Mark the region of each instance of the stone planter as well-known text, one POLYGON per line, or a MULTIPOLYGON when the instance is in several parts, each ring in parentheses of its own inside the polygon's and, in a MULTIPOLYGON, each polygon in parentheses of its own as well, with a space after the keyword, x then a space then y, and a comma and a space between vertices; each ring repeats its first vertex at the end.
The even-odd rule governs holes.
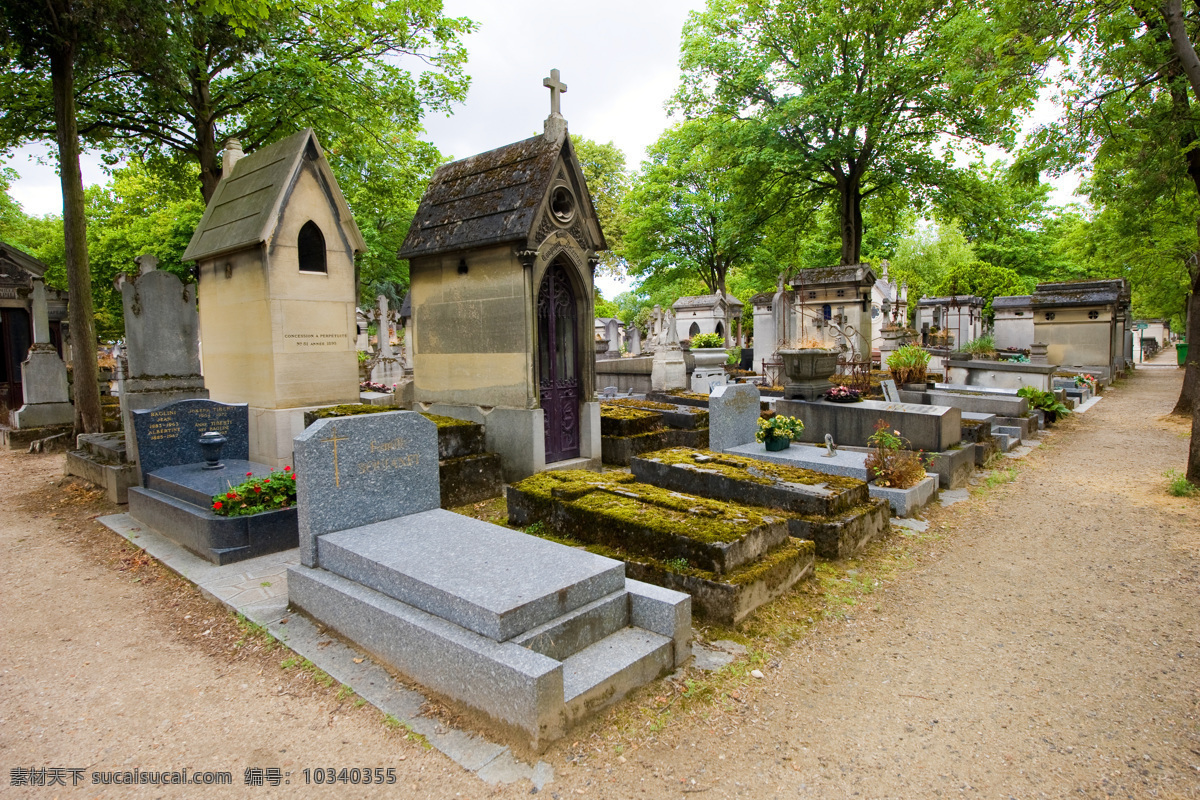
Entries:
POLYGON ((605 339, 595 339, 595 353, 598 355, 604 355, 608 353, 609 347, 609 340, 605 339))
POLYGON ((836 372, 838 364, 838 351, 819 349, 801 349, 799 350, 780 350, 779 354, 783 362, 784 382, 784 398, 789 399, 799 399, 813 401, 830 388, 829 378, 836 372))
POLYGON ((873 482, 869 484, 869 497, 887 500, 891 507, 893 515, 900 517, 908 517, 914 514, 927 504, 936 496, 938 488, 938 475, 926 475, 928 476, 909 489, 902 489, 878 486, 873 482))
POLYGON ((693 348, 689 351, 693 357, 696 369, 703 369, 708 370, 719 369, 723 369, 728 357, 728 351, 723 348, 693 348))

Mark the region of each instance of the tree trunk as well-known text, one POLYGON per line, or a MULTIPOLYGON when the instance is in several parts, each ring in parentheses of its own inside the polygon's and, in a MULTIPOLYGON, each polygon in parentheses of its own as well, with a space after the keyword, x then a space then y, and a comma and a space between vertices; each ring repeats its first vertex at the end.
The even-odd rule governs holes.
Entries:
MULTIPOLYGON (((1188 354, 1184 367, 1185 371, 1181 392, 1172 413, 1190 416, 1194 408, 1200 405, 1197 401, 1200 396, 1200 350, 1197 346, 1197 339, 1200 335, 1200 294, 1200 267, 1193 277, 1190 299, 1185 318, 1184 338, 1189 343, 1188 354)), ((1197 435, 1197 431, 1193 429, 1193 439, 1197 435)))
POLYGON ((856 176, 839 181, 839 218, 841 238, 841 265, 853 265, 861 262, 861 244, 863 229, 861 206, 862 197, 860 179, 856 176))
MULTIPOLYGON (((1189 454, 1186 477, 1193 485, 1200 486, 1200 401, 1193 404, 1192 417, 1192 425, 1189 454)), ((1197 371, 1194 364, 1188 368, 1193 374, 1197 371)))
POLYGON ((98 372, 92 291, 86 237, 85 199, 79 163, 80 152, 74 95, 74 48, 70 44, 53 51, 50 57, 60 178, 62 187, 65 260, 68 281, 70 337, 72 354, 75 419, 76 433, 96 433, 102 430, 98 383, 98 372))

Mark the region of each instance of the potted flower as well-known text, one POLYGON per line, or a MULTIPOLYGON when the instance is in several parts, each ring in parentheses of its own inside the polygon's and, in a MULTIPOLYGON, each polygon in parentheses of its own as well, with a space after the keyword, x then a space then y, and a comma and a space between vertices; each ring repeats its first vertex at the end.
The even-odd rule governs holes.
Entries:
POLYGON ((768 451, 781 451, 787 449, 793 440, 797 438, 804 430, 804 424, 800 419, 784 415, 776 414, 768 419, 760 418, 758 422, 757 441, 764 444, 768 451))
POLYGON ((915 385, 916 390, 924 390, 926 379, 926 370, 931 358, 930 353, 916 345, 906 345, 888 355, 886 365, 893 379, 900 385, 915 385))
POLYGON ((721 367, 727 361, 727 351, 724 346, 724 337, 717 333, 699 333, 690 338, 690 352, 695 360, 695 367, 701 369, 708 369, 721 367))
POLYGON ((824 346, 815 339, 803 339, 797 349, 787 349, 778 351, 783 363, 784 381, 784 397, 790 399, 816 400, 829 386, 828 380, 838 369, 838 351, 824 346))

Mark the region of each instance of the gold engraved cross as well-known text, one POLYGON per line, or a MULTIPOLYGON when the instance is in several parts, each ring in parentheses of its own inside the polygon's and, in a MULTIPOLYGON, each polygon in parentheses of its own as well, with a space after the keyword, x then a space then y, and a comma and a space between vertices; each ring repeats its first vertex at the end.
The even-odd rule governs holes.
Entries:
POLYGON ((335 481, 335 487, 340 489, 340 480, 338 454, 338 442, 348 440, 349 437, 337 437, 336 425, 330 425, 331 436, 320 440, 323 442, 332 442, 333 446, 333 457, 335 481))

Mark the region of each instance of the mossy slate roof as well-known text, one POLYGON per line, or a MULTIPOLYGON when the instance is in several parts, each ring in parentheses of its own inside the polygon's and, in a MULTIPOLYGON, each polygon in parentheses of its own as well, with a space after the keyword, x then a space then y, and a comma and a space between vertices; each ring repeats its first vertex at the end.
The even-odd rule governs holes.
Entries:
POLYGON ((311 143, 310 158, 323 178, 337 208, 347 241, 355 253, 365 251, 365 243, 312 130, 306 129, 242 157, 234 165, 232 174, 220 181, 181 259, 191 261, 241 250, 269 240, 311 143))
POLYGON ((529 239, 554 176, 554 167, 560 153, 575 172, 584 197, 579 198, 584 219, 595 216, 579 169, 566 136, 554 139, 540 135, 441 166, 434 172, 398 257, 406 259, 529 239))

